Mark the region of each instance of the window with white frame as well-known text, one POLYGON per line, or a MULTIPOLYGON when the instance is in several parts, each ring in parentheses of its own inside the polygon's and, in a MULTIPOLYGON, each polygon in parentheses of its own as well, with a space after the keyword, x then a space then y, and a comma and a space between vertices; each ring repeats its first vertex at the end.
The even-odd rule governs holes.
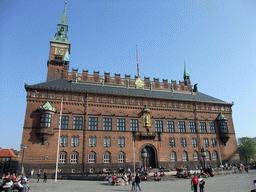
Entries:
POLYGON ((79 146, 79 137, 77 136, 73 136, 71 140, 71 146, 75 147, 79 146))
POLYGON ((157 120, 155 122, 155 126, 156 132, 163 132, 163 121, 157 120))
POLYGON ((192 147, 197 147, 197 139, 195 138, 193 138, 191 139, 192 143, 192 147))
POLYGON ((205 159, 209 161, 210 160, 211 160, 210 156, 210 152, 208 151, 206 151, 206 158, 205 159))
POLYGON ((215 124, 213 123, 209 123, 209 127, 210 133, 216 133, 215 124))
POLYGON ((118 140, 118 146, 121 147, 125 147, 125 138, 123 137, 119 137, 118 140))
POLYGON ((175 162, 176 160, 176 153, 175 152, 171 152, 170 156, 170 160, 171 162, 175 162))
POLYGON ((213 151, 213 155, 212 153, 213 157, 213 160, 218 160, 218 156, 216 151, 213 151))
POLYGON ((103 156, 103 163, 110 163, 111 161, 111 154, 109 152, 105 152, 103 156))
POLYGON ((130 131, 139 131, 138 120, 136 119, 130 119, 130 131))
POLYGON ((67 153, 65 152, 60 152, 59 157, 59 163, 66 163, 67 153))
POLYGON ((187 153, 188 152, 184 151, 182 153, 182 161, 188 161, 187 153))
POLYGON ((70 163, 78 163, 78 153, 76 152, 72 152, 70 156, 70 163))
POLYGON ((211 143, 212 147, 216 147, 216 141, 213 137, 211 140, 211 143))
POLYGON ((198 152, 194 151, 193 155, 193 159, 194 161, 198 161, 198 152))
POLYGON ((60 146, 64 147, 67 146, 68 138, 67 136, 61 136, 60 139, 60 146))
POLYGON ((181 138, 181 147, 186 147, 187 146, 186 143, 186 138, 181 138))
POLYGON ((189 122, 189 129, 191 133, 196 133, 196 123, 194 122, 189 122))
POLYGON ((200 132, 203 133, 207 133, 206 124, 205 122, 200 122, 200 132))
POLYGON ((98 130, 98 118, 96 117, 89 117, 89 130, 98 130))
POLYGON ((112 130, 112 119, 110 118, 103 118, 103 130, 112 130))
POLYGON ((125 119, 117 119, 117 131, 125 131, 125 119))
POLYGON ((204 144, 205 147, 209 147, 209 143, 208 138, 204 138, 203 140, 204 144))
POLYGON ((174 148, 172 147, 175 147, 175 138, 171 138, 169 139, 170 147, 174 148))
POLYGON ((104 147, 110 147, 111 145, 111 138, 109 137, 105 137, 104 140, 104 147))
POLYGON ((185 123, 186 122, 180 121, 178 123, 179 132, 186 132, 185 123))
POLYGON ((124 163, 125 161, 125 156, 124 152, 119 152, 118 157, 118 163, 124 163))
POLYGON ((96 161, 96 153, 94 152, 90 152, 88 155, 88 163, 95 163, 96 161))
POLYGON ((91 137, 93 136, 89 137, 89 147, 96 147, 96 137, 91 137))
POLYGON ((174 123, 174 121, 167 121, 167 131, 170 132, 175 132, 174 123))

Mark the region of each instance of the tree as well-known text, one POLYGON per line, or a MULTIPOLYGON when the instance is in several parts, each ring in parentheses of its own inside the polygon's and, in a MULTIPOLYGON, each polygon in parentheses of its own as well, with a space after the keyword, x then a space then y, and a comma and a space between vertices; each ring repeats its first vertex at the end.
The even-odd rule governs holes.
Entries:
POLYGON ((239 146, 238 145, 240 156, 244 161, 245 159, 246 165, 248 162, 248 160, 253 159, 256 154, 256 143, 254 139, 253 138, 245 137, 241 137, 243 138, 239 138, 239 142, 238 140, 239 146))

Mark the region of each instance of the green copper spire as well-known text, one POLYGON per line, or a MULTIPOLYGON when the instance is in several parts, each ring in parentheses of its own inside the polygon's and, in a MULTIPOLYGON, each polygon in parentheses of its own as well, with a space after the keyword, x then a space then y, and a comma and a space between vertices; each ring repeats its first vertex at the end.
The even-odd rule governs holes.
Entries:
POLYGON ((65 61, 69 61, 69 54, 67 49, 64 59, 62 60, 65 61))
POLYGON ((227 120, 227 116, 226 118, 221 112, 217 118, 217 120, 227 120))
POLYGON ((48 111, 56 112, 56 108, 55 108, 47 101, 46 103, 38 108, 39 110, 48 111))
POLYGON ((184 61, 184 79, 186 77, 190 77, 189 73, 188 72, 184 61))
POLYGON ((55 37, 49 42, 63 43, 66 44, 70 44, 68 40, 68 34, 67 36, 68 28, 67 21, 66 10, 66 6, 67 2, 65 2, 65 6, 62 14, 60 18, 59 22, 57 26, 57 33, 55 33, 55 37))

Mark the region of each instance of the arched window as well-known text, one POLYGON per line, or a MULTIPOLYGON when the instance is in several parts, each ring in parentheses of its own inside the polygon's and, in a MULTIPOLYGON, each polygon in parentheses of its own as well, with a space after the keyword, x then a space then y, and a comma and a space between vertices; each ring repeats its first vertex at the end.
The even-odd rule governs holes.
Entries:
POLYGON ((76 152, 72 152, 70 156, 70 163, 78 163, 78 153, 76 152))
POLYGON ((110 163, 111 161, 111 154, 109 152, 105 152, 103 156, 103 163, 110 163))
POLYGON ((208 151, 206 151, 206 160, 209 160, 207 161, 211 160, 210 152, 208 151))
POLYGON ((175 152, 171 152, 170 156, 170 160, 171 162, 175 162, 176 160, 176 153, 175 152))
POLYGON ((218 160, 218 156, 216 151, 214 151, 212 155, 213 155, 213 160, 218 160))
POLYGON ((124 163, 125 161, 125 156, 124 152, 119 152, 118 157, 118 163, 124 163))
POLYGON ((96 161, 96 153, 94 152, 90 152, 88 156, 88 163, 95 163, 96 161))
POLYGON ((65 152, 60 152, 59 157, 59 163, 66 163, 67 155, 67 153, 65 152))
POLYGON ((198 152, 196 150, 193 154, 193 159, 194 161, 198 161, 198 152))
POLYGON ((188 161, 188 159, 187 152, 185 151, 183 152, 182 153, 182 161, 188 161))

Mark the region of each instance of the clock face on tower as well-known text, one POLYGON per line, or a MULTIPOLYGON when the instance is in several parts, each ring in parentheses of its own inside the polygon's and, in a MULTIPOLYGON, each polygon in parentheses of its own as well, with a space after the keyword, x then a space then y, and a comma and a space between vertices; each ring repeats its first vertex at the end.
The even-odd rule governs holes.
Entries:
POLYGON ((64 53, 64 49, 62 48, 56 48, 55 51, 55 55, 63 55, 64 53))

